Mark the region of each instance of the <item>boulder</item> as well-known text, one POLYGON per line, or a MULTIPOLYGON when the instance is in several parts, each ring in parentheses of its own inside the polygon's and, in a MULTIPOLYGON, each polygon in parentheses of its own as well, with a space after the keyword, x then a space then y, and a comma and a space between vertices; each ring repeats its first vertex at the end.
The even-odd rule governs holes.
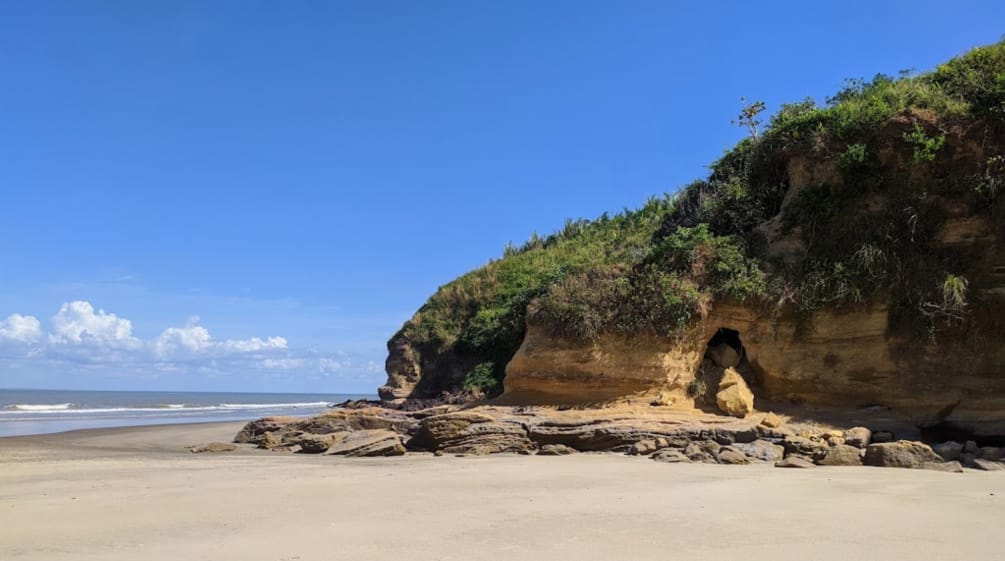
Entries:
POLYGON ((713 441, 702 441, 689 443, 684 450, 684 454, 693 462, 706 463, 717 463, 716 457, 720 447, 719 444, 713 441))
POLYGON ((537 452, 538 455, 551 456, 557 456, 574 454, 578 452, 570 447, 563 444, 545 444, 537 452))
POLYGON ((722 412, 735 417, 742 418, 753 411, 754 399, 753 394, 740 374, 733 368, 727 368, 719 384, 716 396, 716 404, 722 412))
POLYGON ((818 439, 801 436, 786 436, 782 443, 787 455, 793 454, 813 458, 821 457, 828 447, 826 443, 818 439))
POLYGON ((313 454, 319 454, 329 449, 329 448, 337 438, 336 434, 343 435, 347 433, 325 434, 319 434, 303 433, 284 441, 284 445, 293 445, 300 446, 300 453, 313 454))
POLYGON ((978 457, 976 455, 971 453, 964 452, 959 455, 958 460, 964 467, 969 468, 975 468, 975 461, 978 457))
POLYGON ((655 439, 644 439, 632 444, 628 453, 631 455, 648 455, 655 451, 659 448, 655 439))
POLYGON ((738 366, 741 358, 738 351, 731 346, 725 343, 721 343, 713 347, 707 347, 706 355, 715 365, 721 368, 730 368, 738 366))
POLYGON ((678 449, 669 448, 658 451, 650 457, 655 461, 666 463, 689 463, 693 462, 690 458, 678 449))
POLYGON ((828 448, 816 462, 818 465, 827 466, 855 466, 862 465, 862 450, 856 447, 844 444, 839 445, 828 448))
POLYGON ((275 416, 261 418, 247 423, 237 434, 234 439, 234 443, 246 443, 259 444, 262 437, 266 432, 279 432, 299 419, 286 416, 275 416))
POLYGON ((995 461, 1005 459, 1005 448, 1001 447, 988 446, 981 448, 980 458, 995 461))
POLYGON ((981 451, 975 441, 967 440, 964 446, 963 452, 966 453, 975 455, 976 457, 980 457, 981 451))
POLYGON ((342 455, 351 457, 399 456, 405 454, 406 450, 400 439, 399 435, 393 431, 384 429, 361 430, 339 433, 330 446, 323 454, 328 455, 342 455))
POLYGON ((976 458, 973 462, 975 469, 986 471, 1005 471, 1005 466, 1001 463, 994 461, 980 458, 976 458))
POLYGON ((872 431, 865 427, 854 427, 844 432, 844 442, 845 444, 859 448, 864 448, 870 444, 872 436, 872 431))
POLYGON ((945 460, 949 461, 958 459, 963 450, 964 445, 958 442, 952 441, 948 441, 932 445, 933 450, 945 460))
POLYGON ((764 440, 757 440, 750 443, 738 443, 731 445, 735 448, 743 452, 749 458, 762 461, 774 462, 782 460, 784 456, 784 447, 780 445, 770 443, 764 440))
POLYGON ((812 468, 816 466, 808 459, 798 456, 789 456, 782 460, 775 463, 775 467, 782 468, 812 468))
POLYGON ((866 449, 864 459, 864 465, 884 467, 921 468, 925 462, 942 463, 943 459, 927 445, 919 442, 902 440, 895 442, 870 444, 866 449))
POLYGON ((188 447, 189 451, 192 453, 215 452, 228 452, 236 450, 237 446, 233 443, 215 442, 211 442, 188 447))
POLYGON ((750 461, 743 452, 732 446, 722 446, 716 455, 716 459, 720 464, 737 465, 750 463, 750 461))
POLYGON ((770 428, 776 428, 780 427, 783 423, 782 419, 777 415, 772 412, 770 412, 761 419, 760 425, 770 428))

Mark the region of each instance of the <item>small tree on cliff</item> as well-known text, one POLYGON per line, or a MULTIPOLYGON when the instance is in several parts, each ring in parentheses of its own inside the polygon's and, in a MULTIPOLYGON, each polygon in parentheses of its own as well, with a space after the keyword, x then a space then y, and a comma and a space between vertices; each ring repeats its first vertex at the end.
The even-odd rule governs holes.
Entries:
POLYGON ((758 117, 766 108, 765 102, 759 100, 748 104, 745 98, 741 97, 740 99, 742 106, 741 112, 736 119, 731 121, 732 124, 745 128, 749 131, 751 138, 756 141, 758 137, 760 126, 762 122, 758 117))

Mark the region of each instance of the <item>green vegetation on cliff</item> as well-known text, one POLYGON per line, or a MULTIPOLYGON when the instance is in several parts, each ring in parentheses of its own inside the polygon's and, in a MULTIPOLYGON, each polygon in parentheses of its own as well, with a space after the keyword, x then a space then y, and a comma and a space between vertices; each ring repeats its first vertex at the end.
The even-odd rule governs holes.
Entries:
POLYGON ((1005 233, 1002 192, 1005 180, 1005 42, 973 50, 923 75, 852 80, 822 107, 810 100, 784 105, 761 131, 756 118, 764 104, 750 104, 740 120, 752 133, 711 166, 710 176, 687 186, 671 198, 651 199, 643 208, 592 221, 570 221, 561 232, 506 250, 504 256, 441 287, 396 336, 418 352, 428 395, 444 390, 480 390, 492 395, 500 390, 505 366, 521 344, 528 319, 564 337, 595 341, 602 333, 677 335, 718 300, 727 299, 761 307, 768 314, 804 314, 820 309, 862 305, 881 300, 890 307, 892 320, 920 338, 965 333, 982 282, 972 265, 982 259, 948 243, 953 217, 983 217, 996 231, 1005 233))

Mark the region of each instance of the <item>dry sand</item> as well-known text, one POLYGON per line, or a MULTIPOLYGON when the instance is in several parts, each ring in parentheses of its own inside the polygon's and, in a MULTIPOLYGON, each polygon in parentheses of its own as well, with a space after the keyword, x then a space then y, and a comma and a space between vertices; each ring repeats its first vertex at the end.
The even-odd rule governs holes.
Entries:
POLYGON ((188 454, 182 447, 212 440, 230 440, 240 422, 82 431, 57 435, 0 439, 0 560, 215 560, 459 560, 724 560, 954 560, 1005 559, 1005 472, 953 474, 895 469, 833 467, 801 471, 755 466, 671 465, 616 455, 553 457, 504 456, 460 458, 425 455, 383 459, 359 459, 279 454, 247 450, 230 453, 188 454))

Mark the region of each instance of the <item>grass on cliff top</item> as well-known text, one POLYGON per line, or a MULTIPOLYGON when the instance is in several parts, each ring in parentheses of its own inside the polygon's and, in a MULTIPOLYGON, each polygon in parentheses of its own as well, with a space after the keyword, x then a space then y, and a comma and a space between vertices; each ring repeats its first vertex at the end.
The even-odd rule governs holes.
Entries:
POLYGON ((499 392, 505 366, 522 342, 527 317, 562 336, 590 342, 604 333, 648 333, 669 338, 679 333, 717 297, 756 302, 768 309, 806 311, 859 304, 884 294, 897 314, 912 322, 920 318, 930 331, 966 321, 969 256, 950 253, 931 244, 946 219, 946 200, 963 201, 975 213, 990 213, 993 222, 1004 232, 1001 190, 1005 183, 1005 50, 1004 42, 973 50, 922 75, 878 76, 869 81, 851 80, 822 107, 809 100, 783 106, 760 132, 755 111, 746 123, 753 133, 715 162, 708 177, 688 185, 671 198, 652 199, 639 209, 592 221, 569 221, 563 230, 545 238, 534 237, 520 248, 507 247, 504 256, 441 287, 403 329, 426 363, 449 354, 468 366, 466 377, 445 388, 499 392), (795 156, 835 170, 835 177, 804 189, 788 203, 777 227, 801 240, 803 250, 796 260, 768 254, 764 225, 780 214, 789 187, 788 164, 795 156), (980 153, 958 158, 973 139, 980 140, 980 153), (878 212, 864 212, 863 201, 882 200, 878 212))

